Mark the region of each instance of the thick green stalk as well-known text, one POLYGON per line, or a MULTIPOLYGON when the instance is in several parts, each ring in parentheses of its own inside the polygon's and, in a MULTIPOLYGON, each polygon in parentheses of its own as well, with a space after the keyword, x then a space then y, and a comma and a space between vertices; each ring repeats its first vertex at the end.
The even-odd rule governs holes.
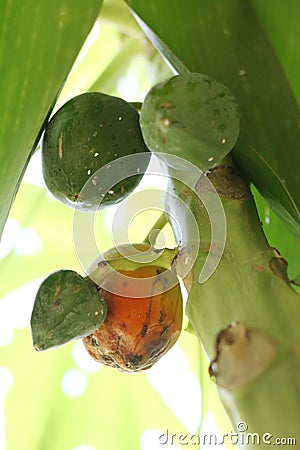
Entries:
MULTIPOLYGON (((187 307, 187 313, 195 331, 203 344, 211 361, 211 373, 215 377, 234 426, 242 419, 249 427, 248 431, 254 433, 269 433, 276 437, 295 437, 300 445, 300 333, 299 329, 300 307, 300 297, 291 287, 286 272, 287 265, 275 249, 270 248, 263 232, 252 196, 248 187, 230 166, 220 166, 210 171, 208 176, 213 183, 222 201, 226 216, 227 226, 227 235, 224 253, 218 267, 211 277, 203 284, 199 284, 198 278, 210 247, 211 232, 210 221, 207 213, 197 196, 180 195, 183 201, 190 202, 189 207, 192 211, 198 224, 201 237, 200 249, 188 283, 190 289, 187 307)), ((248 448, 257 448, 251 441, 248 448)), ((269 444, 261 441, 259 448, 269 444)))
POLYGON ((265 448, 270 445, 284 445, 288 448, 299 448, 300 437, 299 430, 300 404, 299 400, 300 394, 299 376, 300 372, 299 354, 295 348, 283 345, 278 341, 272 338, 261 329, 257 328, 250 328, 239 322, 228 327, 219 334, 217 340, 217 357, 210 367, 211 374, 215 376, 218 385, 221 398, 231 418, 233 425, 237 430, 241 430, 240 425, 241 421, 244 433, 240 433, 239 443, 249 444, 246 448, 254 449, 265 448))
MULTIPOLYGON (((210 244, 210 222, 208 216, 198 203, 198 199, 194 197, 190 207, 200 227, 201 241, 201 246, 197 260, 193 270, 195 282, 190 293, 188 312, 200 324, 209 319, 213 321, 217 332, 226 327, 231 321, 243 321, 250 326, 258 327, 263 329, 276 339, 287 345, 297 345, 300 349, 300 335, 298 321, 300 317, 300 299, 291 286, 286 274, 286 263, 274 249, 269 246, 262 229, 251 193, 240 177, 233 173, 230 167, 218 167, 210 173, 209 177, 220 195, 226 216, 227 232, 225 250, 218 268, 207 282, 201 285, 196 282, 198 274, 207 256, 207 249, 210 244), (217 305, 212 305, 217 300, 217 305)), ((197 331, 205 341, 208 353, 210 357, 214 354, 214 338, 209 327, 200 327, 195 324, 197 331)))

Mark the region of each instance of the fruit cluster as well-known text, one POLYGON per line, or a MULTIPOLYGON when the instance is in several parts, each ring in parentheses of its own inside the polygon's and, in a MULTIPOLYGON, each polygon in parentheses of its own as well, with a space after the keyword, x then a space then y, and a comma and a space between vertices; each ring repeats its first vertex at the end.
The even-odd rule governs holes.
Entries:
MULTIPOLYGON (((42 142, 42 160, 45 183, 55 198, 68 206, 83 211, 94 211, 122 201, 136 188, 146 170, 150 159, 151 152, 182 156, 181 152, 204 171, 223 159, 234 145, 238 137, 239 119, 236 100, 227 87, 206 75, 192 73, 184 75, 175 76, 153 87, 146 96, 140 116, 133 106, 119 98, 96 92, 85 93, 70 100, 52 117, 46 127, 42 142), (125 158, 143 153, 138 166, 126 172, 125 158), (108 169, 117 167, 117 177, 108 169), (106 184, 112 175, 112 185, 106 184)), ((138 267, 132 267, 125 257, 122 270, 108 270, 104 286, 96 283, 88 276, 84 278, 72 271, 62 270, 50 275, 42 284, 36 297, 31 320, 33 342, 36 349, 42 350, 56 346, 81 337, 89 354, 98 361, 124 371, 139 371, 152 366, 176 341, 180 333, 182 318, 182 299, 180 286, 177 277, 165 266, 141 263, 138 267), (170 277, 164 277, 170 271, 170 277)), ((109 260, 104 263, 111 267, 109 260)))
MULTIPOLYGON (((118 290, 118 295, 101 288, 91 281, 89 277, 84 278, 72 271, 61 270, 50 275, 42 284, 37 294, 32 314, 31 323, 34 345, 37 350, 44 350, 83 337, 84 345, 91 356, 98 361, 127 372, 142 370, 152 366, 175 342, 180 334, 182 318, 182 301, 179 283, 169 289, 165 287, 160 293, 155 294, 155 288, 160 282, 160 274, 166 269, 159 267, 145 265, 135 270, 115 272, 114 276, 108 274, 108 283, 113 291, 118 290), (140 293, 137 281, 142 278, 149 280, 144 292, 140 293), (122 275, 122 286, 118 286, 119 281, 115 279, 116 274, 122 275), (124 282, 123 277, 130 279, 129 283, 124 282)), ((128 177, 123 172, 124 179, 106 192, 99 174, 102 168, 109 167, 109 163, 119 158, 138 153, 145 153, 145 167, 138 167, 138 172, 145 172, 150 153, 143 140, 139 123, 139 115, 133 107, 121 99, 96 92, 81 95, 70 100, 55 114, 46 127, 42 143, 42 153, 43 173, 46 185, 56 199, 70 207, 86 211, 93 211, 122 201, 134 190, 143 175, 128 177)))

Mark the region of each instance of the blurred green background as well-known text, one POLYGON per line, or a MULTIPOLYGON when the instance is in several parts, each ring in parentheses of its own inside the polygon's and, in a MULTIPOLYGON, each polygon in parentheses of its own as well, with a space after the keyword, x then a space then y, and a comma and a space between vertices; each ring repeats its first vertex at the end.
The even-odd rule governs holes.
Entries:
MULTIPOLYGON (((233 430, 217 395, 214 383, 208 377, 208 362, 194 334, 183 331, 178 342, 166 356, 145 374, 125 375, 98 364, 89 358, 80 341, 42 353, 35 352, 32 346, 29 324, 35 294, 41 282, 50 272, 67 267, 82 273, 73 245, 72 236, 73 211, 55 201, 43 186, 39 149, 32 157, 8 218, 0 247, 0 450, 91 450, 112 449, 149 450, 182 448, 178 440, 179 433, 215 433, 220 435, 233 430), (177 436, 173 444, 170 438, 167 444, 162 444, 166 431, 177 436)), ((125 5, 119 0, 106 0, 99 17, 90 31, 56 104, 55 111, 71 97, 89 90, 96 90, 121 97, 128 101, 142 101, 149 87, 170 75, 171 71, 138 27, 125 5)), ((300 272, 299 242, 270 210, 257 191, 253 189, 262 221, 271 245, 276 246, 289 263, 289 276, 294 279, 300 272)), ((295 75, 295 70, 300 67, 282 45, 280 24, 277 16, 267 15, 265 21, 295 91, 299 93, 299 79, 295 75)), ((114 208, 99 213, 97 221, 100 251, 112 246, 110 226, 114 208)), ((135 226, 134 237, 136 241, 144 239, 145 230, 152 228, 148 217, 140 217, 135 226)), ((255 2, 264 18, 263 2, 255 2)), ((190 441, 184 448, 195 448, 195 442, 190 441)), ((166 238, 172 243, 170 231, 166 238)), ((292 36, 290 48, 295 48, 292 36)), ((231 448, 228 444, 217 448, 231 448)), ((157 216, 153 213, 153 224, 157 216)), ((208 444, 201 448, 211 448, 208 444)))

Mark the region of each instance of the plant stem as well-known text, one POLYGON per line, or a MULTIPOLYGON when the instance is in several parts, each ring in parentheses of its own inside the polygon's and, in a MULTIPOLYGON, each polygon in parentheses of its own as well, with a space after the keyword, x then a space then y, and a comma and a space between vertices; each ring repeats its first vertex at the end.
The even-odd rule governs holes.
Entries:
POLYGON ((143 241, 145 243, 153 245, 157 236, 156 235, 159 231, 161 231, 168 222, 167 217, 165 213, 162 213, 154 224, 151 229, 147 234, 143 241))
MULTIPOLYGON (((227 222, 227 237, 224 252, 220 263, 213 275, 202 285, 197 282, 210 246, 211 233, 209 216, 197 196, 193 196, 189 206, 193 213, 201 232, 201 245, 192 273, 193 281, 189 280, 190 291, 187 306, 187 314, 212 363, 211 372, 220 388, 221 395, 235 427, 240 420, 245 420, 251 433, 271 433, 275 437, 295 437, 300 443, 300 333, 299 328, 300 306, 300 297, 292 288, 287 277, 287 264, 275 249, 270 248, 263 232, 253 199, 248 187, 230 166, 219 166, 209 172, 208 176, 217 190, 223 205, 227 222)), ((249 448, 261 448, 270 444, 260 442, 259 446, 251 444, 249 448)), ((180 198, 186 202, 185 196, 179 193, 180 198)))

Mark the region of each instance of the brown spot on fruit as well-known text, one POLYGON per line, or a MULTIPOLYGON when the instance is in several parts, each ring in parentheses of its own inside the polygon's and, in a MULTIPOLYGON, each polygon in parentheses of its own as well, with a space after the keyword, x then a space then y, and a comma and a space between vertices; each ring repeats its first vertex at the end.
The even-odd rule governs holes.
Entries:
POLYGON ((61 286, 57 286, 55 290, 54 296, 56 296, 60 293, 61 289, 61 286))
POLYGON ((117 295, 101 288, 101 295, 107 303, 107 316, 102 325, 94 332, 83 339, 84 346, 92 357, 97 361, 125 372, 136 372, 149 368, 174 345, 179 336, 181 330, 183 309, 181 291, 178 283, 168 291, 162 278, 163 268, 152 266, 144 266, 132 271, 121 271, 119 273, 128 277, 128 283, 124 285, 124 278, 113 276, 111 282, 117 295), (139 283, 141 278, 145 279, 149 278, 149 283, 143 284, 139 283), (158 284, 165 289, 157 289, 158 284), (143 287, 143 293, 138 291, 143 287))
POLYGON ((61 133, 58 139, 58 151, 59 159, 62 160, 62 156, 63 150, 62 146, 63 134, 61 133))
POLYGON ((161 109, 169 108, 173 106, 171 102, 164 102, 166 103, 162 103, 160 106, 161 109))

